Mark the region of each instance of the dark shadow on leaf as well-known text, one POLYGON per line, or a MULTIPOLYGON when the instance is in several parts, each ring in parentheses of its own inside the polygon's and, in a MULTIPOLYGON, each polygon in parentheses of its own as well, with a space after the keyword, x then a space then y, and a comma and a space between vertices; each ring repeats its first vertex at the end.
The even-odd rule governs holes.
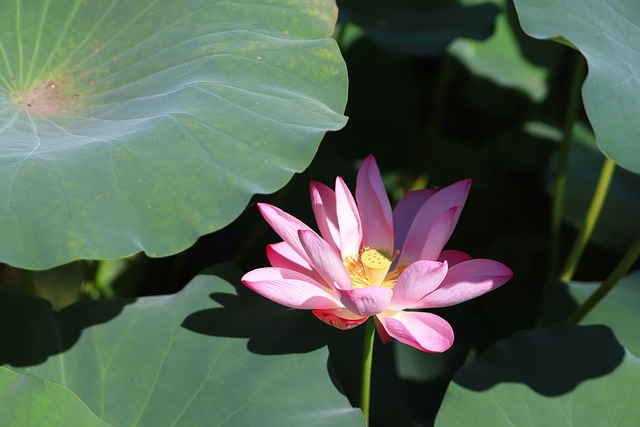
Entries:
POLYGON ((208 295, 219 307, 199 311, 191 314, 183 321, 182 326, 194 332, 211 336, 241 338, 248 338, 247 348, 253 353, 267 355, 280 354, 303 353, 313 351, 326 345, 317 322, 308 311, 289 309, 274 303, 256 294, 240 283, 238 277, 224 278, 235 287, 237 295, 226 293, 215 293, 208 295))
POLYGON ((118 316, 126 305, 136 301, 133 299, 123 299, 107 301, 87 301, 76 303, 64 309, 58 313, 54 312, 49 302, 31 295, 11 289, 0 289, 0 364, 7 364, 17 367, 21 367, 37 365, 47 360, 50 356, 65 352, 75 344, 84 329, 94 325, 105 323, 118 316))
MULTIPOLYGON (((348 397, 346 392, 334 365, 330 355, 327 359, 327 371, 329 375, 331 381, 338 392, 344 396, 348 397)), ((354 404, 354 407, 357 407, 357 404, 354 404)))
POLYGON ((487 390, 500 383, 520 383, 525 384, 538 393, 545 396, 558 396, 571 392, 582 382, 607 375, 613 371, 621 364, 626 353, 610 329, 605 326, 581 326, 562 324, 541 330, 521 332, 494 345, 473 363, 461 368, 453 380, 463 387, 477 391, 487 390))

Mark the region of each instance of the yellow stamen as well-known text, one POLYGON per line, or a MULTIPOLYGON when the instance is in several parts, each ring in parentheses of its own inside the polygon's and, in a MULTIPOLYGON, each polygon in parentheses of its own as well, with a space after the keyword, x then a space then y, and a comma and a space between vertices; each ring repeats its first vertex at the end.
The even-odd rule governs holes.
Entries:
POLYGON ((351 279, 354 288, 361 288, 369 286, 369 282, 365 272, 360 261, 359 257, 353 256, 349 256, 344 260, 344 264, 347 271, 351 279))

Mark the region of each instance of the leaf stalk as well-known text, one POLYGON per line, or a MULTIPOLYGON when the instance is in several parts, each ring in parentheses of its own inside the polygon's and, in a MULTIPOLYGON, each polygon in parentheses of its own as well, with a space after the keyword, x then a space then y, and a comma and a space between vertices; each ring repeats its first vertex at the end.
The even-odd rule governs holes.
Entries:
POLYGON ((572 314, 568 320, 571 323, 577 323, 584 318, 595 305, 606 296, 611 289, 624 277, 640 255, 640 239, 638 239, 629 249, 611 273, 601 284, 591 296, 572 314))

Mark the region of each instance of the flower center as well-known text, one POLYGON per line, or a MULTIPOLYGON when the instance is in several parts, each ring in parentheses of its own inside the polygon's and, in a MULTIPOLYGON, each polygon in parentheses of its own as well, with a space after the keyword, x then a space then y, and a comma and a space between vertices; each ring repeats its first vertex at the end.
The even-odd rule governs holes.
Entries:
POLYGON ((394 286, 401 272, 404 268, 397 268, 389 271, 397 253, 393 256, 383 250, 366 248, 357 256, 353 256, 347 257, 344 261, 345 267, 351 279, 353 288, 361 288, 371 286, 383 286, 391 288, 394 286))

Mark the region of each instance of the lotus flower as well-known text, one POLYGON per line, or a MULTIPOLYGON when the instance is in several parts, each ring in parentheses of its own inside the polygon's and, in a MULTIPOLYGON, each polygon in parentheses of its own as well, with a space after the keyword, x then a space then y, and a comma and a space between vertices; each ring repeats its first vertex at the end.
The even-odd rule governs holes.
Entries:
POLYGON ((464 180, 439 190, 420 190, 409 193, 392 210, 373 156, 368 156, 358 171, 355 199, 342 179, 337 177, 334 190, 320 183, 311 182, 312 204, 320 235, 299 220, 274 206, 262 203, 258 205, 262 215, 283 241, 267 246, 267 254, 271 267, 259 268, 244 275, 241 282, 261 295, 289 308, 310 310, 320 320, 337 328, 348 329, 361 324, 373 315, 380 338, 386 343, 392 338, 426 352, 442 352, 450 348, 454 340, 453 329, 447 321, 435 314, 416 310, 451 306, 484 294, 502 285, 512 277, 512 271, 501 263, 486 259, 473 259, 464 252, 443 249, 456 225, 471 185, 471 180, 464 180))

